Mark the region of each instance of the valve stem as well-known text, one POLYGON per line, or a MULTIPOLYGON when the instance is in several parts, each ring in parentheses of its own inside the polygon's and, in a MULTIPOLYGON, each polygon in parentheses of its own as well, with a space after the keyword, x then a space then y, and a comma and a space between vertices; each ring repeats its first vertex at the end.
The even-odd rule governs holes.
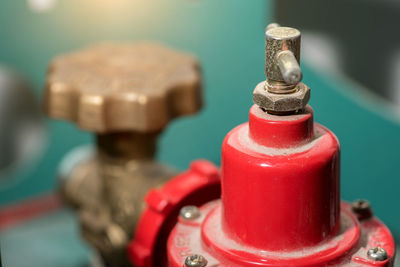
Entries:
POLYGON ((276 115, 288 115, 297 114, 305 109, 310 97, 310 88, 301 82, 302 78, 302 72, 299 64, 300 58, 300 44, 301 34, 299 30, 288 27, 282 27, 275 23, 267 25, 265 33, 266 38, 265 45, 265 70, 266 80, 258 84, 253 92, 253 102, 261 108, 265 112, 276 115))
POLYGON ((266 27, 265 68, 265 72, 267 80, 266 85, 266 89, 271 92, 280 94, 293 93, 295 86, 302 80, 302 73, 299 65, 300 55, 300 46, 301 34, 297 29, 286 27, 281 27, 276 23, 272 23, 266 27))

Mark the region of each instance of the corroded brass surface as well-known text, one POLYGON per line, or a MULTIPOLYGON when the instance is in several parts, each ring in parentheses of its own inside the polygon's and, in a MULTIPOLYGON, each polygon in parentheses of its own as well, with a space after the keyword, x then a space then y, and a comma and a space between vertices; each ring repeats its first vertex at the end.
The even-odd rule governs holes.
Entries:
POLYGON ((283 74, 279 66, 279 57, 280 52, 285 51, 290 51, 294 56, 298 63, 300 60, 300 44, 301 36, 300 32, 296 29, 287 27, 283 27, 277 26, 278 27, 267 28, 265 35, 266 37, 265 46, 265 74, 268 79, 274 81, 285 81, 283 74))
POLYGON ((200 76, 198 63, 193 56, 171 50, 160 45, 147 43, 131 44, 122 44, 106 43, 99 45, 93 46, 81 51, 61 56, 52 61, 48 73, 44 105, 47 113, 50 117, 69 120, 75 123, 83 129, 96 132, 125 131, 133 130, 145 132, 161 130, 172 118, 183 115, 195 113, 201 106, 200 96, 201 92, 200 76))
POLYGON ((126 245, 133 235, 135 227, 144 207, 144 195, 152 188, 160 186, 176 173, 172 169, 153 160, 156 150, 157 136, 173 117, 195 113, 201 106, 201 78, 198 63, 193 56, 171 50, 162 46, 148 43, 138 44, 106 44, 90 47, 85 50, 56 58, 51 64, 48 75, 44 103, 45 109, 50 117, 70 120, 82 128, 96 133, 97 152, 74 165, 62 179, 61 192, 63 199, 77 210, 80 219, 82 235, 99 253, 107 266, 130 266, 126 256, 126 245))
POLYGON ((284 114, 289 113, 293 111, 299 111, 304 109, 308 102, 310 98, 310 88, 304 84, 300 83, 295 87, 295 91, 289 94, 277 94, 269 92, 266 89, 265 82, 260 82, 256 87, 253 92, 253 102, 260 107, 270 112, 270 113, 274 112, 275 114, 279 113, 284 114))
POLYGON ((152 188, 159 187, 176 173, 170 168, 151 160, 121 160, 110 157, 100 152, 96 156, 85 161, 76 166, 68 180, 62 188, 64 199, 77 208, 81 229, 81 234, 92 246, 98 250, 104 261, 110 266, 130 266, 125 253, 127 244, 134 234, 135 227, 144 207, 144 195, 152 188))

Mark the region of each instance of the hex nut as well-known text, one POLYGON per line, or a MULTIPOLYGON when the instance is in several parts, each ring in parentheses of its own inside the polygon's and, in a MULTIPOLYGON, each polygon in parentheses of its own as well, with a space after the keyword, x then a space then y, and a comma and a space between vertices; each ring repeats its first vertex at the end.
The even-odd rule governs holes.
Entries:
POLYGON ((268 92, 265 88, 265 81, 258 84, 255 89, 253 93, 253 102, 260 107, 268 111, 281 112, 288 112, 300 110, 304 108, 307 104, 310 98, 310 88, 302 83, 297 84, 295 92, 288 94, 279 94, 268 92))

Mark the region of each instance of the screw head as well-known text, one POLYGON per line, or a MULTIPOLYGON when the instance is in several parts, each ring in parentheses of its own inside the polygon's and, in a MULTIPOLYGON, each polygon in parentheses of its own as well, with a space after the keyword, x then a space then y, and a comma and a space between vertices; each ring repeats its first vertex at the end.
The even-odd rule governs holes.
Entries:
POLYGON ((369 249, 367 253, 368 258, 374 261, 383 261, 387 259, 388 257, 387 253, 385 249, 381 247, 375 247, 370 249, 369 249))
POLYGON ((372 217, 372 211, 370 203, 366 200, 362 199, 356 199, 352 204, 352 210, 357 216, 359 220, 367 219, 368 218, 372 217))
POLYGON ((193 254, 193 255, 188 256, 185 261, 185 266, 190 267, 204 267, 207 265, 208 261, 201 255, 197 254, 193 254))
POLYGON ((201 214, 200 213, 199 209, 195 206, 184 206, 180 211, 180 215, 183 219, 188 220, 193 220, 199 218, 201 214))

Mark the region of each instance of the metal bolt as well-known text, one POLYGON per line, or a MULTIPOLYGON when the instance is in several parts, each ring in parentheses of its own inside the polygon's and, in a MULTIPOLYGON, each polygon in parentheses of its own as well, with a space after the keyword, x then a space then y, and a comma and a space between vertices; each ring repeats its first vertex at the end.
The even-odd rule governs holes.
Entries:
POLYGON ((195 206, 184 206, 180 211, 180 216, 185 219, 188 220, 192 220, 196 219, 201 216, 199 209, 195 206))
POLYGON ((285 50, 286 51, 282 51, 277 54, 277 62, 283 78, 286 83, 292 85, 294 85, 298 83, 302 80, 302 72, 296 58, 295 57, 291 51, 285 50))
POLYGON ((370 203, 366 200, 362 199, 356 199, 352 204, 352 211, 356 214, 358 219, 361 220, 366 219, 372 217, 372 211, 370 203))
POLYGON ((385 249, 381 247, 375 247, 370 249, 369 249, 367 253, 368 258, 374 261, 383 261, 387 259, 388 257, 387 253, 385 249))
POLYGON ((185 266, 190 267, 204 267, 207 265, 208 261, 202 256, 198 254, 195 254, 188 256, 185 261, 185 266))

